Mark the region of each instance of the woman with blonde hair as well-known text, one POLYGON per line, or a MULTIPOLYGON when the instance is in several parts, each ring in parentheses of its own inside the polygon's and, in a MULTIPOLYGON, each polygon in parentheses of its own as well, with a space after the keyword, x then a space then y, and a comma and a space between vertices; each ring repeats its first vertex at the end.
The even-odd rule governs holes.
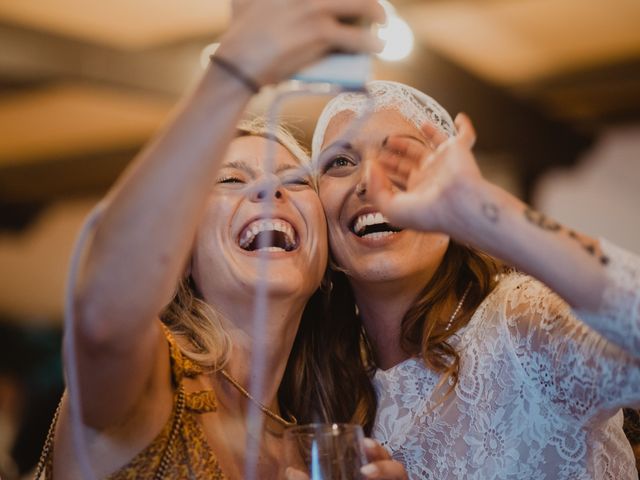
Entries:
MULTIPOLYGON (((364 409, 374 436, 404 464, 411 478, 464 479, 551 478, 556 479, 637 478, 631 449, 622 429, 621 406, 640 406, 640 259, 603 240, 595 240, 567 228, 537 212, 482 177, 471 150, 475 137, 470 121, 462 114, 455 122, 435 100, 408 86, 391 82, 371 82, 373 112, 357 135, 342 139, 356 115, 371 111, 371 101, 353 93, 339 95, 327 105, 317 124, 312 153, 319 179, 319 192, 328 222, 330 248, 334 266, 332 298, 333 311, 342 313, 344 322, 363 327, 350 330, 365 348, 351 353, 354 358, 364 353, 372 366, 372 382, 378 397, 364 409), (534 276, 505 271, 494 257, 534 276)), ((325 331, 326 342, 346 342, 325 331)))
MULTIPOLYGON (((327 260, 326 223, 307 165, 307 158, 289 134, 268 131, 258 123, 237 124, 249 99, 264 85, 280 81, 329 50, 370 51, 379 46, 369 32, 339 22, 344 17, 380 18, 381 11, 375 0, 262 0, 246 3, 235 16, 202 80, 182 104, 166 128, 147 146, 107 196, 88 245, 70 312, 75 318, 71 335, 75 355, 64 358, 72 389, 64 395, 45 445, 38 473, 50 478, 241 478, 275 478, 280 469, 283 429, 296 422, 294 410, 278 391, 305 307, 322 280, 327 260), (262 350, 262 366, 268 374, 261 387, 247 392, 253 373, 247 360, 255 349, 262 350), (254 296, 261 287, 267 293, 262 335, 253 333, 254 296), (249 443, 260 446, 253 475, 245 469, 249 443), (247 425, 247 412, 252 407, 260 412, 263 428, 256 430, 247 425), (261 261, 267 266, 268 276, 262 278, 261 261), (77 372, 78 380, 76 392, 71 376, 77 372)), ((401 470, 375 447, 370 452, 387 478, 404 478, 401 470)))

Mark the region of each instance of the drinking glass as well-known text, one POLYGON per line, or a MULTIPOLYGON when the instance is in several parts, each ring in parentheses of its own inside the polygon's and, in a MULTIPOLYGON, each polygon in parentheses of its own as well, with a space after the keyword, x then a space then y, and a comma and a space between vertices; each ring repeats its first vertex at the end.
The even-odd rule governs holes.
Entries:
POLYGON ((361 426, 354 424, 308 424, 293 427, 286 430, 284 434, 284 458, 285 478, 296 479, 321 480, 361 480, 360 468, 367 463, 363 442, 364 436, 361 426))

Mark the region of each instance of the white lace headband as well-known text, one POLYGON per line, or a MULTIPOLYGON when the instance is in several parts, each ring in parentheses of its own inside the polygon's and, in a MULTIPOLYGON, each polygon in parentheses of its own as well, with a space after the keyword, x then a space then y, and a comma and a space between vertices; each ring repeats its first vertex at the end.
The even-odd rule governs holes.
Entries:
MULTIPOLYGON (((373 111, 393 109, 397 111, 420 130, 423 124, 428 121, 432 123, 448 136, 452 136, 456 134, 454 123, 450 115, 439 103, 429 96, 412 87, 397 82, 387 81, 372 81, 367 84, 367 88, 373 100, 373 111)), ((318 120, 312 141, 312 160, 314 164, 320 152, 326 131, 331 119, 339 113, 345 111, 349 111, 359 114, 366 109, 370 101, 363 93, 341 93, 331 100, 325 107, 318 120)))

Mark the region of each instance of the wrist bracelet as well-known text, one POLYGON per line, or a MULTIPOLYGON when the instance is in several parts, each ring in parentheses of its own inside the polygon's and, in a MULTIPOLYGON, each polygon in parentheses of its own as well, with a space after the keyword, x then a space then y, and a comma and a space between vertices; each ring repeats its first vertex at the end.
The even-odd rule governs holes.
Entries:
POLYGON ((213 63, 222 68, 246 86, 251 92, 255 94, 259 93, 261 86, 254 80, 237 67, 237 66, 229 61, 222 58, 214 54, 210 58, 213 63))

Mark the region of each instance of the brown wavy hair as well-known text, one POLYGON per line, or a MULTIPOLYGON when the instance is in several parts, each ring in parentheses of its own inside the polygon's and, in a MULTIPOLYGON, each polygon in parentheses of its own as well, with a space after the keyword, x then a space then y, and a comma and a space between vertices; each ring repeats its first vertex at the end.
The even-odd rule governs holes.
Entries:
POLYGON ((449 342, 452 335, 468 324, 471 318, 480 304, 494 288, 497 282, 497 276, 503 269, 500 263, 491 257, 472 248, 451 241, 443 260, 433 276, 421 291, 416 300, 404 316, 401 326, 401 347, 409 355, 420 355, 427 366, 434 371, 443 374, 440 383, 453 379, 449 391, 453 390, 459 378, 460 355, 449 342), (448 330, 447 325, 455 307, 463 296, 468 287, 468 292, 464 302, 456 317, 448 330))
MULTIPOLYGON (((460 366, 460 355, 449 342, 451 336, 467 324, 480 304, 494 288, 497 282, 497 275, 504 270, 503 266, 493 258, 465 245, 450 241, 442 262, 404 316, 401 325, 401 347, 408 355, 421 357, 429 368, 442 374, 440 385, 452 378, 449 394, 458 382, 460 366), (465 301, 449 329, 446 328, 451 315, 467 288, 468 292, 465 301)), ((329 295, 326 316, 328 324, 306 326, 317 330, 306 334, 310 338, 315 337, 309 351, 314 360, 307 360, 308 369, 313 369, 317 378, 331 378, 330 382, 318 388, 326 391, 316 392, 303 390, 310 386, 306 380, 300 380, 299 390, 304 398, 302 409, 326 412, 329 421, 349 421, 361 423, 367 433, 371 432, 377 407, 376 396, 370 381, 375 365, 371 347, 356 312, 355 300, 347 275, 335 267, 329 274, 333 285, 329 295), (367 379, 365 386, 363 378, 367 379)))
POLYGON ((354 297, 345 277, 328 280, 333 273, 329 272, 322 286, 307 304, 279 391, 280 406, 295 414, 299 423, 322 423, 345 422, 362 424, 367 434, 371 432, 376 408, 376 395, 370 380, 372 369, 370 362, 371 352, 364 333, 356 314, 354 297))

